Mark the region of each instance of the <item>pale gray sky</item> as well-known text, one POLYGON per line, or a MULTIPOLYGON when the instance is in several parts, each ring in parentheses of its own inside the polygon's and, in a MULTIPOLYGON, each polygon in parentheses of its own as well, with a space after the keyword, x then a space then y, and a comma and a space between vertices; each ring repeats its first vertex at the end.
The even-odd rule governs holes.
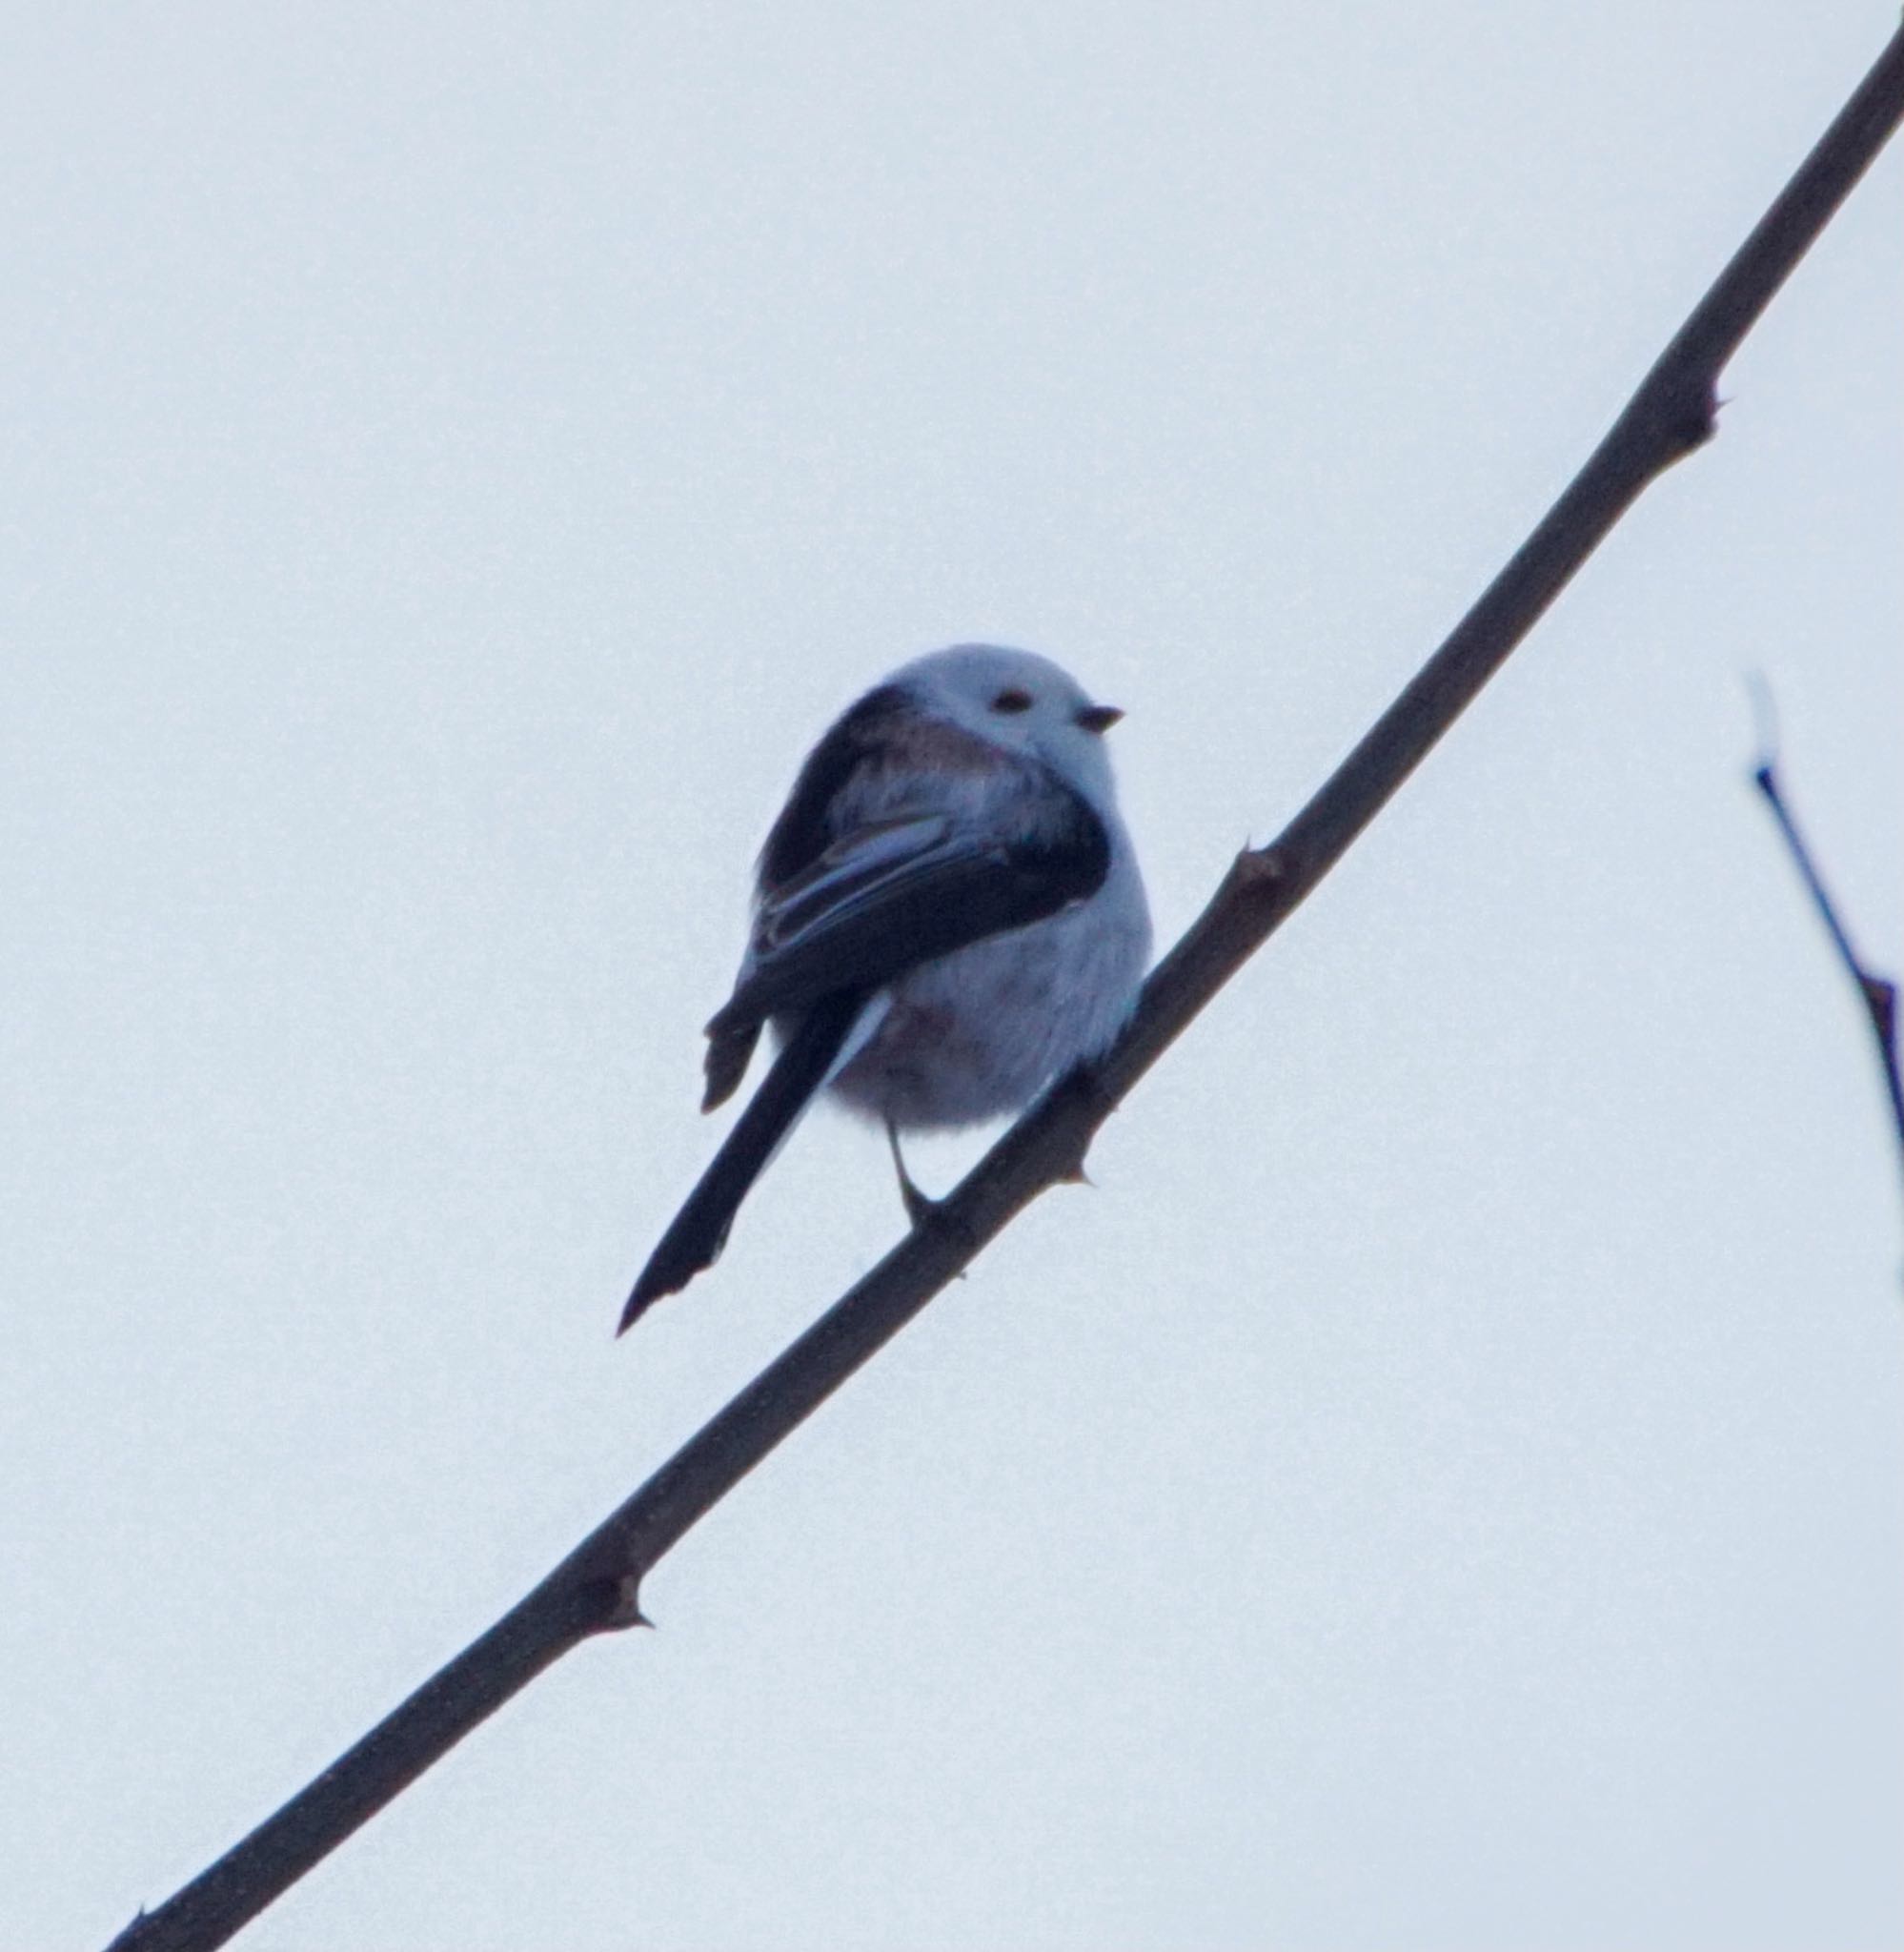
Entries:
MULTIPOLYGON (((984 635, 1046 650, 1130 711, 1115 748, 1165 942, 1196 912, 1238 844, 1274 832, 1518 541, 1892 30, 1887 5, 1404 6, 555 8, 15 10, 0 86, 2 1027, 0 1262, 13 1320, 0 1384, 0 1872, 10 1944, 95 1945, 252 1825, 485 1624, 898 1234, 880 1141, 838 1117, 811 1120, 760 1188, 718 1271, 612 1344, 625 1285, 717 1136, 696 1114, 699 1027, 732 974, 750 856, 806 742, 860 687, 936 641, 984 635)), ((1903 1938, 1898 1171, 1857 1012, 1746 783, 1749 669, 1776 684, 1794 798, 1873 956, 1898 967, 1901 173, 1887 156, 1733 366, 1721 440, 1656 487, 1398 804, 1104 1133, 1091 1191, 1051 1196, 664 1565, 646 1594, 661 1631, 585 1649, 538 1684, 251 1930, 256 1948, 1442 1948, 1885 1947, 1903 1938)), ((929 1184, 975 1150, 924 1149, 929 1184)))

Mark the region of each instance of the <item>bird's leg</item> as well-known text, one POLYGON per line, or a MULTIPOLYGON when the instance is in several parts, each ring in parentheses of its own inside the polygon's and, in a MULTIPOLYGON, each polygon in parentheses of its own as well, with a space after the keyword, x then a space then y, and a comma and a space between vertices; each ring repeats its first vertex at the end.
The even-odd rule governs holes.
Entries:
POLYGON ((923 1193, 911 1179, 902 1158, 897 1128, 889 1117, 884 1123, 892 1158, 898 1177, 901 1196, 912 1225, 917 1228, 924 1224, 936 1213, 939 1203, 923 1193))

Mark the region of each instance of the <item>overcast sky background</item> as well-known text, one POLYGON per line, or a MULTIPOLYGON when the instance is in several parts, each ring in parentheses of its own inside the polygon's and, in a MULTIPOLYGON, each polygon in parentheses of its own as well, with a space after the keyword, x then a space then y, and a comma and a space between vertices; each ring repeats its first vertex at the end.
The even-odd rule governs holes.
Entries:
MULTIPOLYGON (((0 80, 0 1267, 10 1312, 0 1387, 0 1939, 26 1948, 96 1946, 255 1823, 494 1617, 898 1235, 881 1142, 836 1114, 810 1120, 749 1204, 719 1270, 612 1343, 626 1285, 718 1136, 696 1113, 700 1030, 739 955, 748 863, 804 748, 838 708, 901 659, 960 637, 1032 644, 1129 710, 1114 749, 1165 944, 1199 909, 1237 845, 1276 830, 1511 551, 1885 41, 1894 9, 1710 0, 1541 7, 1354 7, 15 9, 0 80)), ((1899 967, 1901 157, 1861 188, 1728 374, 1722 438, 1656 486, 1395 806, 1103 1133, 1092 1190, 1051 1195, 663 1564, 644 1596, 661 1631, 588 1647, 547 1676, 251 1929, 261 1948, 1432 1948, 1891 1947, 1904 1938, 1899 1171, 1861 1018, 1747 783, 1750 670, 1775 684, 1793 799, 1873 958, 1899 967)), ((921 1149, 928 1185, 977 1155, 964 1142, 921 1149)))

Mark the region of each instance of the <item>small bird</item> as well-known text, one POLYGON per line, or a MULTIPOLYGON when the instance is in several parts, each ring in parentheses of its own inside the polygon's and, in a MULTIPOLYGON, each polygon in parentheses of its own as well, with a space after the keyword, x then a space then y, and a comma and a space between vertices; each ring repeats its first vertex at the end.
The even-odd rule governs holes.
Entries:
POLYGON ((1025 650, 962 643, 905 663, 847 709, 809 754, 758 859, 753 928, 730 999, 706 1026, 704 1112, 736 1092, 766 1025, 780 1047, 766 1076, 651 1256, 629 1295, 618 1333, 716 1261, 741 1200, 821 1089, 884 1125, 907 1213, 917 1226, 933 1209, 906 1173, 899 1133, 962 1127, 1023 1108, 1048 1085, 1106 1048, 1133 1009, 1152 940, 1142 877, 1119 814, 1104 735, 1124 714, 1095 702, 1056 663, 1025 650))

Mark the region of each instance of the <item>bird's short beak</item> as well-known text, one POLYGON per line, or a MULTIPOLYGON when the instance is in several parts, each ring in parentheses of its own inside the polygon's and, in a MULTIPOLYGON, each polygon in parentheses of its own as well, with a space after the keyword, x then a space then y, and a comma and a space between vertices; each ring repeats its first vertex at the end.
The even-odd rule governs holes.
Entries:
POLYGON ((1090 705, 1081 708, 1075 715, 1075 723, 1089 732, 1102 735, 1125 716, 1122 708, 1106 705, 1090 705))

